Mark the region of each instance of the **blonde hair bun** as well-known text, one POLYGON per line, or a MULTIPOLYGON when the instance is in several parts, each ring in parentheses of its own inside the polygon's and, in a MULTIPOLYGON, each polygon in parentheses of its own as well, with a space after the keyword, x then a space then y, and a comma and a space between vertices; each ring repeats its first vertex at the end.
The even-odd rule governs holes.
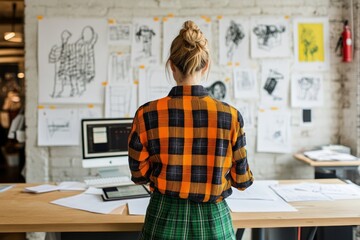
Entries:
POLYGON ((192 48, 188 50, 192 50, 194 48, 199 47, 203 48, 206 46, 207 42, 207 41, 200 29, 193 21, 189 20, 183 24, 183 28, 180 31, 179 35, 182 36, 183 40, 190 46, 187 47, 192 48))

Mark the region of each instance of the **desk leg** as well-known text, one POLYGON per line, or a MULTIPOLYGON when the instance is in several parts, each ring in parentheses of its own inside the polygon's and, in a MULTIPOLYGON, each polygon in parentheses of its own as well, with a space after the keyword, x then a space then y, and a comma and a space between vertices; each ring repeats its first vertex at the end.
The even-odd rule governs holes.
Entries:
POLYGON ((263 228, 253 228, 252 231, 251 236, 251 240, 262 240, 266 238, 264 238, 265 236, 265 230, 267 229, 263 228))
POLYGON ((241 240, 243 236, 245 229, 243 228, 239 228, 238 230, 237 228, 236 235, 236 240, 241 240))
POLYGON ((301 239, 304 240, 314 240, 315 234, 316 236, 317 227, 302 227, 301 230, 301 239))

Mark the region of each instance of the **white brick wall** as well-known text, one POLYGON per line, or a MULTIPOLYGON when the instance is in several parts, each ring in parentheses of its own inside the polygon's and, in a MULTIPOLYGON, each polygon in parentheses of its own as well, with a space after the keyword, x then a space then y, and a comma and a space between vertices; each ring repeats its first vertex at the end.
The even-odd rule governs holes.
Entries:
MULTIPOLYGON (((81 147, 37 147, 37 116, 38 94, 37 53, 37 23, 36 16, 41 15, 48 17, 93 17, 114 18, 129 22, 134 16, 165 16, 170 13, 180 16, 194 16, 207 15, 213 18, 213 42, 214 69, 220 68, 217 64, 217 41, 218 35, 216 16, 221 15, 239 15, 243 16, 262 15, 276 15, 301 16, 329 16, 330 22, 331 52, 342 29, 343 0, 279 0, 275 1, 263 0, 158 0, 75 0, 27 0, 25 12, 26 56, 26 119, 27 128, 26 132, 27 140, 26 148, 27 164, 27 182, 41 181, 80 180, 86 175, 94 174, 94 170, 81 168, 81 147)), ((339 128, 342 113, 340 109, 345 103, 354 102, 355 93, 353 84, 350 76, 346 77, 348 85, 344 88, 342 80, 345 76, 338 59, 335 54, 331 54, 331 68, 328 74, 324 74, 325 88, 325 105, 321 108, 313 109, 313 125, 305 127, 299 124, 301 113, 299 109, 292 109, 293 147, 293 152, 299 151, 323 144, 336 143, 340 140, 339 128), (350 92, 348 98, 340 101, 343 92, 350 92)), ((257 179, 286 178, 306 178, 313 177, 313 169, 294 160, 291 154, 269 154, 256 152, 256 129, 251 129, 247 134, 249 161, 251 167, 257 179)), ((341 139, 345 142, 353 141, 351 137, 347 139, 341 134, 341 139)), ((354 106, 350 103, 351 107, 344 110, 344 114, 351 111, 354 106)), ((351 120, 352 125, 357 124, 351 120)), ((128 47, 123 51, 129 51, 128 47)))

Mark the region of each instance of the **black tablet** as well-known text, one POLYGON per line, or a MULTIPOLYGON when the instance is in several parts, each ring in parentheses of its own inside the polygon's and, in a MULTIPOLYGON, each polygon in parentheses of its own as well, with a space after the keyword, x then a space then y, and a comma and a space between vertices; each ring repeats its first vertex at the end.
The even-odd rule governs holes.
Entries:
POLYGON ((127 186, 109 187, 103 188, 103 193, 102 197, 104 201, 119 200, 129 199, 138 198, 150 197, 150 193, 146 187, 142 185, 125 185, 127 186))

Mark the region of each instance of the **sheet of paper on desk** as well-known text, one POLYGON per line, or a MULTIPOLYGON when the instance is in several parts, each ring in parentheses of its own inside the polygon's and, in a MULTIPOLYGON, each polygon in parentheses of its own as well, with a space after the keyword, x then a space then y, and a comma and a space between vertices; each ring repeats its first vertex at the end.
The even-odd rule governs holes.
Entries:
POLYGON ((270 186, 274 191, 286 201, 288 202, 305 201, 318 201, 331 200, 329 197, 320 192, 302 190, 297 188, 299 184, 288 184, 284 185, 274 185, 270 186))
POLYGON ((4 192, 12 188, 14 186, 12 185, 0 185, 0 192, 4 192))
POLYGON ((42 185, 31 187, 24 188, 24 192, 35 193, 43 193, 48 192, 55 191, 59 190, 59 187, 55 185, 45 184, 42 185))
POLYGON ((314 160, 321 161, 354 161, 358 160, 358 158, 352 155, 344 153, 341 153, 329 150, 316 150, 314 151, 308 151, 304 152, 304 155, 314 160))
POLYGON ((125 206, 127 202, 126 200, 116 201, 112 201, 104 202, 101 197, 100 195, 82 193, 77 195, 65 198, 62 198, 51 202, 51 203, 59 205, 70 208, 73 208, 86 211, 97 213, 106 214, 110 214, 116 209, 122 206, 126 207, 125 206))
POLYGON ((83 191, 87 189, 87 185, 83 182, 69 181, 63 181, 65 182, 61 182, 57 185, 59 188, 59 190, 68 191, 83 191))
POLYGON ((265 200, 250 200, 230 199, 226 199, 226 201, 229 207, 232 212, 292 212, 297 211, 297 209, 293 207, 280 198, 278 197, 277 199, 273 201, 265 200))
POLYGON ((296 189, 299 190, 310 192, 317 192, 322 194, 334 200, 349 199, 360 199, 360 187, 354 184, 331 184, 309 183, 300 183, 295 186, 296 189))
POLYGON ((149 204, 150 199, 149 197, 147 198, 130 199, 128 200, 128 204, 129 214, 132 215, 145 215, 146 213, 147 208, 149 204))
POLYGON ((232 186, 233 193, 227 198, 230 199, 237 199, 252 200, 250 199, 257 200, 268 200, 272 201, 276 199, 277 195, 269 187, 269 185, 273 185, 278 184, 278 181, 270 180, 272 181, 258 180, 257 180, 248 188, 243 191, 241 191, 233 187, 232 186))

